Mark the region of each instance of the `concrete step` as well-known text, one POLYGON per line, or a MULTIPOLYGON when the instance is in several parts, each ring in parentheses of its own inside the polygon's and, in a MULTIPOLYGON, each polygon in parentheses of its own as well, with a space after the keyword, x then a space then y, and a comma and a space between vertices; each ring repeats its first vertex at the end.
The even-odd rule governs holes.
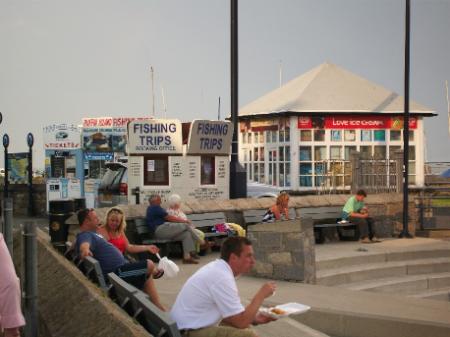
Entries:
POLYGON ((416 232, 416 236, 422 237, 433 238, 450 238, 450 229, 427 229, 429 230, 417 231, 416 232))
POLYGON ((450 272, 450 258, 445 257, 439 258, 430 258, 417 260, 399 261, 394 261, 382 263, 369 263, 365 265, 358 265, 317 271, 316 276, 316 284, 330 286, 353 283, 368 280, 372 280, 393 277, 398 277, 406 275, 412 275, 450 272))
MULTIPOLYGON (((366 265, 369 263, 379 263, 393 261, 401 261, 421 259, 445 257, 450 257, 450 249, 427 249, 425 250, 413 250, 394 252, 370 253, 371 252, 358 251, 359 255, 349 256, 345 257, 321 260, 316 262, 316 270, 321 270, 345 267, 347 266, 362 265, 366 265)), ((370 245, 358 247, 364 249, 366 246, 370 250, 372 246, 370 245)))
POLYGON ((433 291, 447 287, 450 287, 450 272, 446 273, 427 274, 419 275, 409 275, 365 281, 341 285, 339 286, 351 290, 370 291, 377 292, 401 294, 413 294, 422 293, 428 291, 433 291))
POLYGON ((416 298, 433 300, 450 302, 450 287, 445 288, 437 290, 431 290, 423 292, 417 294, 409 295, 408 297, 416 298))
POLYGON ((307 326, 288 317, 287 317, 270 323, 253 327, 259 337, 328 337, 330 336, 311 328, 307 326))

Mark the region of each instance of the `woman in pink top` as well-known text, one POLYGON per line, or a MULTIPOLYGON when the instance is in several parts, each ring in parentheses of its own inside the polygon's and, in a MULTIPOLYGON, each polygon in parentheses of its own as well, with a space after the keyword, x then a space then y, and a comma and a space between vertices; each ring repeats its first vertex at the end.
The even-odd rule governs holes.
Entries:
MULTIPOLYGON (((106 212, 105 224, 97 228, 97 233, 101 235, 109 242, 114 245, 117 249, 123 253, 127 252, 131 254, 147 252, 152 254, 156 254, 159 252, 159 248, 154 245, 138 245, 130 244, 125 234, 126 223, 123 211, 117 207, 113 207, 106 212)), ((155 268, 153 276, 156 279, 162 276, 163 271, 155 268)))
POLYGON ((20 336, 19 327, 24 326, 25 322, 24 318, 21 312, 21 301, 19 280, 16 275, 13 263, 2 234, 0 232, 0 334, 2 329, 4 330, 4 336, 7 337, 20 336))

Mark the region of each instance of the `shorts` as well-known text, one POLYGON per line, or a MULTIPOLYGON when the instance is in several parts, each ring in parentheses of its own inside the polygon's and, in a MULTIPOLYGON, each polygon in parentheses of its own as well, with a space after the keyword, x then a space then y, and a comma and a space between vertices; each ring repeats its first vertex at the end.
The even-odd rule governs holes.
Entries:
POLYGON ((131 263, 127 263, 118 268, 113 272, 116 274, 123 280, 139 289, 143 289, 145 283, 147 279, 147 260, 143 260, 131 263))

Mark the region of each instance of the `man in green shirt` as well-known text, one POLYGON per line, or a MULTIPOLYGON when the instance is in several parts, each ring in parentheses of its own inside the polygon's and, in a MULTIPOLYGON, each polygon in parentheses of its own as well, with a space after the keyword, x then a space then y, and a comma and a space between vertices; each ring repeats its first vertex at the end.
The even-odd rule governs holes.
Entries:
POLYGON ((358 190, 355 196, 350 197, 346 203, 343 208, 342 215, 342 219, 350 222, 358 226, 360 233, 360 242, 366 243, 381 242, 375 237, 374 228, 374 222, 373 218, 369 217, 368 210, 364 203, 364 199, 367 195, 364 190, 358 190))

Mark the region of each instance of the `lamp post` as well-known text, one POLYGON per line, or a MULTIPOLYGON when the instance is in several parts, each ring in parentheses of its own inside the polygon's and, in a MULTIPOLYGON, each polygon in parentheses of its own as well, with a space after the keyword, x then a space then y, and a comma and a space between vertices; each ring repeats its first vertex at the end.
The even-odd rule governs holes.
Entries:
POLYGON ((399 236, 402 238, 412 238, 412 237, 408 229, 408 214, 409 210, 408 205, 409 198, 408 191, 409 179, 408 175, 409 169, 409 86, 410 64, 410 0, 406 0, 405 19, 405 45, 404 78, 404 106, 403 129, 403 206, 403 229, 399 236))
POLYGON ((238 0, 230 0, 230 40, 231 78, 231 118, 234 128, 232 143, 232 149, 230 167, 230 198, 234 199, 235 198, 246 197, 247 193, 247 187, 246 172, 238 160, 238 81, 238 0))

